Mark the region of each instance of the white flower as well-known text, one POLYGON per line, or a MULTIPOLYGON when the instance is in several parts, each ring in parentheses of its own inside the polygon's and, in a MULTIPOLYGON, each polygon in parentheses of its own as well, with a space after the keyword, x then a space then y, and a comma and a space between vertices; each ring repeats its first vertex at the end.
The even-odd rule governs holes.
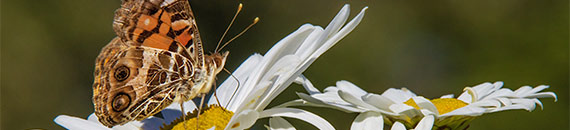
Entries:
POLYGON ((469 126, 469 122, 482 114, 515 109, 523 109, 529 111, 533 111, 537 103, 542 109, 542 104, 537 98, 552 97, 556 99, 555 92, 539 92, 549 87, 544 85, 533 88, 528 86, 524 86, 514 91, 506 88, 502 88, 503 82, 485 83, 472 87, 466 87, 464 92, 456 99, 451 95, 445 95, 438 99, 429 100, 421 96, 418 96, 405 88, 399 89, 390 88, 380 95, 366 92, 355 85, 347 81, 338 81, 335 87, 327 87, 322 94, 305 78, 301 76, 296 81, 304 86, 310 94, 298 93, 299 97, 303 100, 296 100, 284 104, 281 106, 304 105, 317 106, 334 108, 348 112, 356 112, 360 113, 355 119, 351 128, 355 130, 383 128, 383 123, 393 125, 391 129, 433 129, 464 129, 469 126))
MULTIPOLYGON (((303 25, 295 32, 280 41, 270 50, 263 56, 256 54, 252 56, 233 73, 241 83, 233 99, 226 108, 231 111, 235 112, 237 116, 233 116, 227 126, 233 126, 236 124, 241 124, 235 129, 242 129, 251 127, 256 120, 260 118, 271 117, 288 117, 300 119, 310 123, 320 129, 335 129, 327 121, 307 111, 299 109, 278 107, 269 109, 265 109, 270 102, 293 82, 296 77, 300 76, 302 72, 322 54, 350 32, 356 27, 363 17, 366 7, 352 20, 343 27, 349 15, 349 5, 345 5, 337 15, 331 22, 326 29, 308 24, 303 25), (246 65, 249 61, 251 65, 246 65)), ((229 77, 218 89, 217 94, 221 104, 227 104, 233 92, 238 85, 235 79, 229 77)), ((283 119, 279 118, 272 119, 273 124, 291 125, 283 119)), ((210 100, 209 104, 215 104, 216 100, 210 100)))
MULTIPOLYGON (((300 28, 277 43, 263 56, 259 54, 255 54, 251 56, 239 66, 233 74, 235 78, 229 77, 219 87, 216 92, 217 98, 222 106, 234 113, 225 129, 245 129, 250 127, 260 118, 270 117, 270 128, 279 128, 294 129, 291 124, 281 117, 287 117, 300 119, 309 123, 320 129, 335 129, 327 121, 314 114, 304 110, 293 108, 278 107, 265 109, 270 102, 290 85, 296 77, 298 77, 323 53, 330 48, 355 28, 360 22, 364 15, 366 7, 352 20, 345 25, 349 14, 349 5, 345 5, 341 10, 329 24, 326 29, 309 24, 302 25, 300 28), (233 94, 237 88, 237 93, 233 94), (238 88, 238 80, 240 84, 238 88)), ((177 117, 181 115, 179 104, 174 103, 162 111, 164 119, 155 117, 151 117, 142 121, 134 121, 121 126, 112 127, 118 129, 125 127, 132 128, 141 128, 147 126, 153 126, 157 124, 170 123, 177 117)), ((88 120, 64 115, 60 115, 54 121, 64 127, 70 129, 108 129, 97 121, 95 116, 91 116, 88 120)), ((197 108, 192 101, 187 101, 185 104, 184 110, 190 110, 197 108)), ((207 104, 217 104, 216 97, 211 97, 207 104)))

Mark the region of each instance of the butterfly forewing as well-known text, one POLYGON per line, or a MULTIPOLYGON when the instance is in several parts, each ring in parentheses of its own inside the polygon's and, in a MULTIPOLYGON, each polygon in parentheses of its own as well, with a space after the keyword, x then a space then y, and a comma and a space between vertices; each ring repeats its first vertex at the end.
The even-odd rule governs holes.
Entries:
POLYGON ((204 55, 198 30, 188 1, 184 0, 124 0, 121 7, 116 11, 113 26, 118 36, 103 48, 96 61, 95 76, 93 87, 93 102, 95 106, 95 112, 101 123, 109 127, 125 123, 134 120, 141 120, 157 113, 176 99, 184 101, 189 100, 200 94, 207 93, 214 81, 216 74, 220 72, 224 65, 227 53, 221 54, 204 55))

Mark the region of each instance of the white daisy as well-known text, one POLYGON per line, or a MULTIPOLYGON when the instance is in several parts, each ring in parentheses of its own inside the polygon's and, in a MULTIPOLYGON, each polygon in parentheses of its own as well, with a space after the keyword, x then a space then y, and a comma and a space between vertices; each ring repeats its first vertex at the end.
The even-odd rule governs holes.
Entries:
MULTIPOLYGON (((277 43, 263 56, 259 54, 255 54, 251 56, 239 66, 233 74, 237 80, 231 77, 225 80, 216 91, 217 98, 221 106, 234 113, 225 127, 225 129, 243 129, 251 127, 259 118, 263 118, 270 117, 270 128, 279 128, 294 129, 291 124, 281 117, 287 117, 300 119, 309 123, 320 129, 335 129, 327 121, 314 114, 304 110, 293 108, 278 107, 265 109, 270 102, 290 85, 296 77, 300 76, 302 72, 322 54, 350 32, 359 24, 364 15, 366 7, 352 20, 345 25, 349 14, 349 5, 345 5, 324 30, 322 27, 309 24, 302 25, 300 28, 277 43), (237 88, 237 91, 232 99, 233 93, 237 88), (240 81, 239 89, 237 82, 240 81)), ((175 103, 161 112, 164 118, 151 117, 142 121, 134 121, 121 126, 112 127, 118 129, 125 127, 132 128, 146 128, 146 126, 154 126, 158 124, 169 123, 181 114, 179 105, 175 103)), ((61 115, 55 119, 55 122, 64 127, 70 129, 109 129, 97 122, 94 115, 86 120, 79 118, 61 115)), ((190 110, 197 108, 192 101, 188 101, 185 104, 184 110, 190 110)), ((208 104, 217 104, 216 98, 212 97, 208 104)))
POLYGON ((502 88, 503 82, 485 83, 472 87, 466 87, 461 95, 456 100, 452 94, 442 96, 441 98, 430 100, 415 94, 405 88, 399 89, 390 88, 380 95, 366 92, 355 85, 347 81, 338 81, 335 87, 329 87, 324 90, 324 93, 319 92, 307 79, 301 76, 296 81, 304 86, 310 94, 298 93, 299 97, 303 100, 296 100, 284 104, 281 106, 303 105, 327 107, 333 108, 349 112, 356 112, 360 113, 353 122, 351 129, 359 130, 362 129, 374 129, 383 128, 383 123, 393 125, 392 129, 433 129, 464 129, 468 127, 471 120, 483 114, 515 109, 523 109, 529 111, 533 111, 537 103, 542 109, 542 104, 537 98, 551 97, 556 99, 556 94, 552 92, 540 92, 549 87, 544 85, 533 88, 528 86, 524 86, 514 91, 507 88, 502 88))

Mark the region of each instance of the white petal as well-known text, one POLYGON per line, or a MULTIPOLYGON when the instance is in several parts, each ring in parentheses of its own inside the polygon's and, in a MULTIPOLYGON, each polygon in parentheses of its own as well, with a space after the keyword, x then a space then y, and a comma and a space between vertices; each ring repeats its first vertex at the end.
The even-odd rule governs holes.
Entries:
POLYGON ((355 105, 358 106, 371 110, 376 110, 378 111, 381 110, 363 101, 359 98, 355 97, 356 96, 349 93, 345 92, 339 89, 338 94, 343 100, 347 102, 355 105))
POLYGON ((401 123, 397 121, 392 125, 391 130, 406 130, 406 127, 401 123))
POLYGON ((497 100, 498 100, 505 106, 507 106, 512 105, 512 101, 510 99, 506 98, 497 98, 497 100))
POLYGON ((390 111, 390 105, 395 104, 393 101, 387 98, 377 94, 370 93, 365 95, 362 98, 362 100, 368 104, 375 106, 375 107, 383 110, 390 111))
POLYGON ((288 121, 280 117, 273 117, 269 119, 270 130, 296 130, 288 121))
POLYGON ((555 98, 555 103, 557 100, 557 95, 555 93, 551 92, 540 92, 542 93, 530 94, 524 97, 527 98, 543 98, 548 97, 555 98))
POLYGON ((468 104, 471 104, 473 100, 472 98, 475 98, 473 97, 468 93, 470 92, 464 91, 457 99, 462 101, 468 104))
POLYGON ((447 113, 440 115, 440 117, 451 116, 455 115, 472 116, 478 116, 484 114, 487 109, 482 107, 480 107, 473 105, 469 105, 462 107, 447 113))
POLYGON ((549 88, 549 86, 545 85, 542 85, 538 86, 532 89, 529 93, 536 93, 541 91, 547 88, 549 88))
MULTIPOLYGON (((161 111, 163 118, 164 116, 164 121, 168 124, 175 120, 177 118, 181 117, 183 113, 182 114, 181 108, 179 103, 172 103, 172 104, 168 106, 164 109, 161 111)), ((184 102, 183 108, 184 106, 184 113, 187 113, 192 111, 197 108, 196 107, 196 106, 192 100, 188 100, 190 101, 184 102)))
POLYGON ((520 105, 525 107, 525 110, 530 111, 534 110, 536 106, 535 103, 535 101, 531 99, 512 99, 510 100, 514 103, 512 104, 520 105))
POLYGON ((339 81, 338 80, 336 84, 338 88, 338 89, 343 91, 344 92, 348 93, 356 97, 360 97, 363 96, 368 93, 357 86, 353 84, 350 82, 343 80, 339 81))
POLYGON ((129 122, 129 123, 121 125, 115 126, 111 129, 116 130, 133 130, 142 129, 139 127, 143 124, 138 123, 135 123, 129 122))
POLYGON ((344 101, 338 95, 322 94, 317 94, 310 96, 303 93, 297 93, 300 98, 307 102, 305 105, 323 107, 328 107, 339 110, 349 113, 354 112, 362 112, 366 110, 359 107, 344 101))
POLYGON ((100 124, 100 123, 97 116, 93 113, 89 115, 87 119, 89 121, 96 122, 100 124))
POLYGON ((140 120, 141 125, 139 127, 143 129, 144 130, 155 130, 160 129, 160 128, 164 123, 165 125, 165 121, 162 119, 157 117, 151 116, 153 117, 150 117, 141 121, 140 120))
POLYGON ((484 83, 483 83, 474 87, 472 87, 472 88, 477 96, 475 97, 477 101, 478 100, 479 100, 486 96, 494 91, 496 87, 492 84, 488 82, 484 83))
POLYGON ((420 96, 417 96, 412 98, 417 105, 422 109, 426 109, 436 114, 437 115, 439 115, 438 111, 434 104, 429 101, 429 100, 425 98, 420 96))
POLYGON ((58 115, 54 120, 54 122, 67 129, 72 130, 110 130, 110 129, 104 126, 94 122, 88 121, 87 120, 76 117, 69 116, 65 115, 58 115))
POLYGON ((512 105, 499 108, 495 109, 490 110, 492 111, 486 112, 489 113, 498 112, 500 111, 511 110, 526 109, 524 110, 529 109, 526 106, 522 105, 515 104, 517 105, 512 105))
POLYGON ((381 114, 381 113, 369 111, 368 111, 358 115, 353 122, 351 126, 351 130, 382 130, 384 125, 383 118, 381 114))
POLYGON ((294 74, 296 65, 299 64, 301 59, 298 57, 294 55, 287 55, 282 58, 278 61, 275 64, 267 73, 269 75, 273 74, 277 77, 265 76, 263 77, 262 81, 274 81, 273 85, 269 87, 267 91, 262 94, 264 95, 259 96, 259 100, 257 101, 255 109, 257 110, 261 110, 265 108, 270 102, 289 86, 298 75, 294 74))
MULTIPOLYGON (((256 106, 260 96, 267 91, 272 84, 273 86, 273 82, 269 81, 263 81, 256 85, 256 90, 251 90, 254 92, 250 92, 249 95, 242 95, 240 96, 245 96, 245 98, 240 97, 241 101, 239 103, 233 102, 230 103, 232 104, 236 104, 237 109, 235 110, 233 110, 227 109, 231 111, 238 112, 247 109, 254 109, 256 106)), ((232 106, 234 105, 230 105, 228 106, 232 106)))
POLYGON ((447 94, 449 95, 444 95, 439 98, 453 98, 454 96, 454 94, 447 94))
POLYGON ((523 86, 521 87, 513 92, 515 92, 515 95, 519 95, 523 96, 528 94, 528 93, 532 91, 532 87, 528 86, 523 86))
POLYGON ((495 91, 491 93, 487 96, 481 99, 482 100, 492 99, 496 98, 505 97, 512 97, 514 96, 514 92, 512 90, 508 89, 501 89, 497 91, 495 91))
MULTIPOLYGON (((226 105, 232 97, 232 95, 236 98, 236 95, 248 95, 246 94, 241 94, 245 92, 239 90, 248 90, 252 89, 251 86, 244 86, 244 81, 246 81, 249 76, 251 72, 257 68, 259 63, 263 56, 262 56, 258 54, 253 54, 255 55, 252 55, 247 59, 232 73, 233 77, 229 76, 216 90, 216 94, 219 101, 220 101, 221 105, 226 105), (233 95, 234 91, 240 92, 233 95)), ((217 104, 217 100, 209 100, 208 104, 217 104)), ((213 94, 210 98, 211 99, 215 99, 214 95, 213 94)), ((223 107, 227 107, 229 106, 225 106, 223 107)), ((231 100, 235 101, 234 99, 231 100)))
POLYGON ((389 88, 388 90, 384 91, 381 95, 388 98, 397 103, 402 103, 408 100, 412 97, 416 96, 415 94, 405 88, 401 89, 399 89, 389 88))
POLYGON ((411 117, 415 117, 417 115, 421 114, 418 110, 413 107, 410 106, 405 104, 392 104, 394 105, 390 105, 389 109, 395 113, 396 114, 405 115, 411 117))
POLYGON ((500 102, 496 100, 481 100, 483 101, 479 101, 469 104, 472 105, 480 107, 489 108, 491 108, 489 109, 501 107, 501 102, 500 102))
POLYGON ((293 108, 273 108, 262 111, 260 114, 260 118, 267 117, 285 117, 296 118, 302 120, 311 124, 322 130, 334 130, 334 127, 328 122, 324 119, 310 112, 304 110, 293 108))
POLYGON ((241 112, 236 116, 234 115, 228 124, 227 126, 226 124, 225 130, 241 130, 249 128, 254 124, 259 117, 259 113, 250 109, 248 109, 241 112))
POLYGON ((295 82, 299 84, 303 85, 303 86, 307 92, 311 95, 319 93, 321 93, 318 89, 314 87, 312 83, 303 75, 300 75, 299 77, 295 79, 295 82))
POLYGON ((366 7, 362 9, 360 13, 356 16, 354 18, 335 34, 329 37, 329 39, 322 45, 324 46, 320 48, 310 57, 318 57, 340 40, 350 32, 359 24, 363 17, 368 7, 366 7))
POLYGON ((346 3, 333 19, 327 26, 325 30, 325 33, 324 38, 330 37, 333 34, 339 31, 341 28, 345 23, 348 18, 350 10, 350 6, 347 4, 346 3))
POLYGON ((434 118, 436 118, 432 115, 428 115, 428 116, 423 117, 419 123, 418 123, 414 129, 415 130, 431 130, 433 126, 434 122, 434 118))
POLYGON ((310 56, 314 53, 316 49, 320 48, 322 46, 322 42, 317 41, 320 39, 317 39, 323 36, 324 31, 321 27, 317 26, 315 26, 315 28, 312 33, 308 36, 298 48, 300 48, 293 54, 303 59, 310 59, 309 56, 310 56))
POLYGON ((543 109, 543 105, 540 100, 539 100, 536 98, 535 98, 531 100, 535 101, 535 103, 539 105, 541 107, 541 111, 543 109))
POLYGON ((247 72, 250 73, 248 79, 243 83, 244 89, 240 88, 239 92, 244 92, 239 96, 244 98, 238 98, 229 105, 230 106, 242 107, 240 105, 245 103, 250 100, 245 98, 253 99, 259 97, 248 97, 251 96, 260 96, 258 95, 253 95, 250 93, 254 93, 259 85, 262 82, 268 82, 266 81, 261 81, 262 77, 267 74, 266 73, 273 65, 273 63, 280 59, 283 56, 292 54, 296 50, 299 45, 298 44, 302 43, 307 36, 316 28, 311 25, 305 24, 297 30, 283 39, 281 40, 268 51, 258 64, 258 65, 253 71, 247 72))

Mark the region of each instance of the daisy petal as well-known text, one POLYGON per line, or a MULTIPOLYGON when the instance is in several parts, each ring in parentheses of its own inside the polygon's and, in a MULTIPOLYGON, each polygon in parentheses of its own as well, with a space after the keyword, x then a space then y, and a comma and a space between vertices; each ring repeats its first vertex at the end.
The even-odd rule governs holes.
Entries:
POLYGON ((389 89, 382 93, 381 95, 390 99, 394 102, 398 102, 399 103, 404 102, 408 100, 412 97, 416 96, 415 94, 405 88, 399 89, 389 88, 389 89))
POLYGON ((384 124, 382 115, 378 112, 366 111, 368 112, 366 112, 359 114, 353 122, 351 126, 351 130, 370 130, 375 129, 382 130, 383 128, 383 124, 384 124))
POLYGON ((391 130, 406 130, 406 127, 401 123, 397 121, 392 125, 391 130))
POLYGON ((241 130, 246 129, 252 126, 258 118, 259 117, 259 113, 256 111, 249 109, 248 109, 241 112, 236 116, 233 116, 232 118, 226 127, 225 130, 241 130))
POLYGON ((343 91, 341 90, 339 90, 338 93, 339 96, 344 100, 349 103, 366 108, 367 109, 375 110, 379 110, 379 109, 363 101, 351 94, 343 91))
POLYGON ((540 92, 542 93, 530 94, 524 97, 529 98, 541 98, 550 97, 555 98, 555 103, 557 100, 557 95, 555 93, 551 92, 540 92))
POLYGON ((296 130, 288 121, 280 117, 273 117, 269 119, 270 130, 296 130))
POLYGON ((273 108, 262 111, 260 114, 260 118, 267 117, 287 117, 300 119, 313 125, 319 129, 324 130, 334 130, 334 127, 328 122, 324 119, 310 112, 304 110, 293 108, 273 108))
POLYGON ((447 94, 449 95, 444 95, 439 98, 453 98, 454 96, 454 94, 447 94))
POLYGON ((387 98, 377 94, 370 93, 368 94, 367 94, 362 97, 363 101, 376 107, 377 108, 388 111, 390 110, 390 105, 395 104, 393 101, 387 98))
POLYGON ((515 92, 515 95, 526 95, 530 92, 532 91, 532 87, 528 86, 523 86, 521 87, 513 92, 515 92))
POLYGON ((350 82, 343 80, 340 81, 339 80, 336 84, 339 90, 343 90, 342 91, 350 94, 356 97, 361 97, 368 93, 357 86, 353 84, 350 82))
POLYGON ((415 130, 431 130, 433 126, 434 122, 434 118, 436 118, 432 115, 428 115, 428 116, 423 117, 421 120, 414 129, 415 130))
POLYGON ((83 119, 76 117, 69 116, 65 115, 58 115, 54 120, 57 124, 67 129, 72 130, 111 130, 111 129, 97 123, 83 119))
POLYGON ((89 121, 95 122, 100 124, 100 123, 97 116, 93 113, 89 115, 87 119, 89 121))
POLYGON ((152 117, 145 119, 141 121, 140 120, 140 124, 142 125, 138 126, 144 130, 155 130, 160 129, 160 128, 164 123, 165 125, 165 121, 163 119, 152 116, 152 117))
MULTIPOLYGON (((179 103, 172 103, 172 104, 168 106, 164 109, 161 111, 162 115, 164 118, 165 123, 169 124, 177 118, 183 115, 181 108, 179 103)), ((184 109, 185 113, 191 112, 192 110, 196 109, 196 106, 192 100, 188 100, 190 101, 184 102, 184 109)))
POLYGON ((316 89, 313 85, 304 75, 300 75, 299 77, 295 79, 295 83, 297 83, 303 85, 303 86, 307 92, 311 95, 320 93, 320 92, 317 88, 316 89))
MULTIPOLYGON (((239 82, 240 84, 239 85, 237 81, 246 81, 249 75, 249 73, 258 67, 257 64, 259 63, 263 56, 262 56, 258 54, 253 54, 247 59, 232 73, 233 77, 229 76, 216 90, 216 94, 218 99, 222 105, 224 105, 228 104, 228 102, 232 96, 236 97, 240 95, 248 95, 246 94, 242 94, 245 91, 240 91, 238 90, 247 89, 252 89, 251 87, 247 86, 243 86, 243 84, 243 82, 239 82), (234 91, 241 92, 243 92, 241 93, 236 93, 234 96, 234 91)), ((208 104, 217 104, 217 100, 209 100, 208 104)), ((209 99, 213 99, 215 98, 213 94, 212 95, 209 99)), ((233 109, 235 110, 237 108, 226 108, 229 109, 233 109)))
POLYGON ((345 4, 339 12, 327 26, 326 30, 325 28, 325 34, 327 35, 323 35, 324 37, 322 38, 330 37, 333 32, 338 32, 344 24, 348 18, 350 10, 350 6, 347 4, 345 4))
POLYGON ((430 101, 427 99, 421 96, 417 96, 412 98, 417 105, 422 109, 426 109, 436 114, 437 115, 439 115, 438 111, 434 104, 430 101))

